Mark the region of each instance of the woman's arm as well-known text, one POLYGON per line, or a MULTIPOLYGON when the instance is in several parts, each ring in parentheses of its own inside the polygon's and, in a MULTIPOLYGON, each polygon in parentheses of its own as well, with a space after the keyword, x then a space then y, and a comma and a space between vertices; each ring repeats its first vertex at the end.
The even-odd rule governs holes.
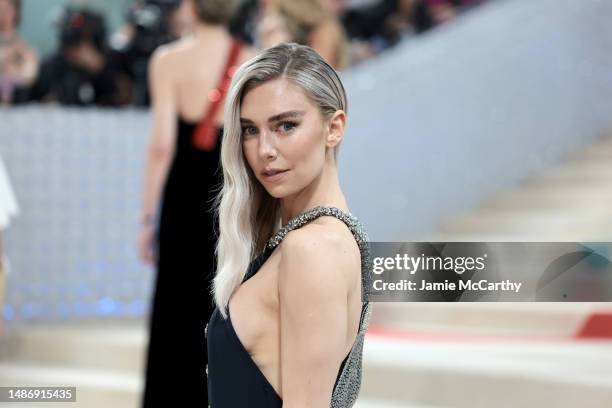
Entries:
POLYGON ((280 335, 281 383, 283 406, 293 408, 309 407, 310 408, 329 408, 334 384, 342 361, 346 353, 348 301, 348 277, 355 266, 352 252, 345 240, 319 225, 311 225, 294 231, 286 236, 281 245, 281 256, 278 285, 280 304, 280 335))
POLYGON ((157 210, 163 185, 165 181, 174 153, 176 141, 176 127, 177 109, 172 78, 172 60, 163 46, 156 51, 151 59, 149 69, 149 84, 152 107, 152 126, 150 140, 147 151, 143 195, 143 201, 141 213, 141 232, 139 242, 139 250, 141 258, 148 263, 153 263, 152 242, 157 210))

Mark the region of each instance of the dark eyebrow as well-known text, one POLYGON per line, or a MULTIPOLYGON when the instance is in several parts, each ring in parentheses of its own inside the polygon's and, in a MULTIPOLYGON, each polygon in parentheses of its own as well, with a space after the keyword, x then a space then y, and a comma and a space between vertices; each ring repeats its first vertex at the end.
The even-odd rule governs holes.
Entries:
MULTIPOLYGON (((268 122, 275 122, 286 119, 291 118, 300 118, 306 113, 303 111, 288 111, 273 116, 268 119, 268 122)), ((240 118, 241 125, 242 124, 252 124, 255 123, 251 120, 247 118, 240 118)))
POLYGON ((300 118, 306 113, 303 111, 287 111, 271 117, 268 120, 268 122, 274 122, 286 119, 293 118, 300 118))

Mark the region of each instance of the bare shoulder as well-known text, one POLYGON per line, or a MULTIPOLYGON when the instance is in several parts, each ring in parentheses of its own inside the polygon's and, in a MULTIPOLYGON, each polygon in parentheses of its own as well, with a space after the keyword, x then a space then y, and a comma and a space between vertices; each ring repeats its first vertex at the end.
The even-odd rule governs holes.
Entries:
POLYGON ((354 275, 360 273, 360 255, 359 248, 351 232, 343 222, 333 217, 320 217, 306 225, 287 234, 280 245, 281 258, 279 283, 291 281, 306 285, 319 283, 323 281, 337 289, 348 288, 354 275))
POLYGON ((168 49, 168 46, 160 46, 155 50, 150 59, 149 65, 151 73, 156 76, 162 75, 165 76, 170 75, 172 66, 173 55, 172 51, 168 49))
POLYGON ((190 55, 190 51, 192 48, 192 41, 188 38, 187 38, 174 41, 170 43, 159 46, 154 52, 151 58, 151 65, 160 70, 170 70, 178 68, 182 66, 181 61, 185 58, 190 55))

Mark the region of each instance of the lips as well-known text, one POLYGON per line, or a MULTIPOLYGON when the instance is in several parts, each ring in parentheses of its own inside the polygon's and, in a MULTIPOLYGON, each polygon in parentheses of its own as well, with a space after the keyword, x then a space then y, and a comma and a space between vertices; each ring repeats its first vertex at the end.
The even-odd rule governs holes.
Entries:
POLYGON ((271 169, 269 170, 265 170, 262 174, 264 180, 270 182, 276 181, 281 179, 288 170, 275 169, 271 169))
POLYGON ((285 171, 287 170, 276 169, 273 169, 269 170, 264 170, 263 173, 264 176, 272 176, 278 173, 280 173, 285 171))

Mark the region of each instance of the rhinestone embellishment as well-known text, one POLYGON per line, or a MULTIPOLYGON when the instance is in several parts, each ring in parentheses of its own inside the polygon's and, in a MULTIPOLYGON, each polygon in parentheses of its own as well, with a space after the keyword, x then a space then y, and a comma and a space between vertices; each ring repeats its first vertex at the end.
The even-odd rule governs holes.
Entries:
POLYGON ((344 222, 349 228, 360 245, 362 241, 367 238, 358 220, 350 213, 342 210, 336 207, 326 207, 318 206, 307 211, 293 218, 270 238, 267 244, 268 248, 271 249, 275 248, 289 232, 302 226, 312 220, 321 216, 333 216, 344 222))

